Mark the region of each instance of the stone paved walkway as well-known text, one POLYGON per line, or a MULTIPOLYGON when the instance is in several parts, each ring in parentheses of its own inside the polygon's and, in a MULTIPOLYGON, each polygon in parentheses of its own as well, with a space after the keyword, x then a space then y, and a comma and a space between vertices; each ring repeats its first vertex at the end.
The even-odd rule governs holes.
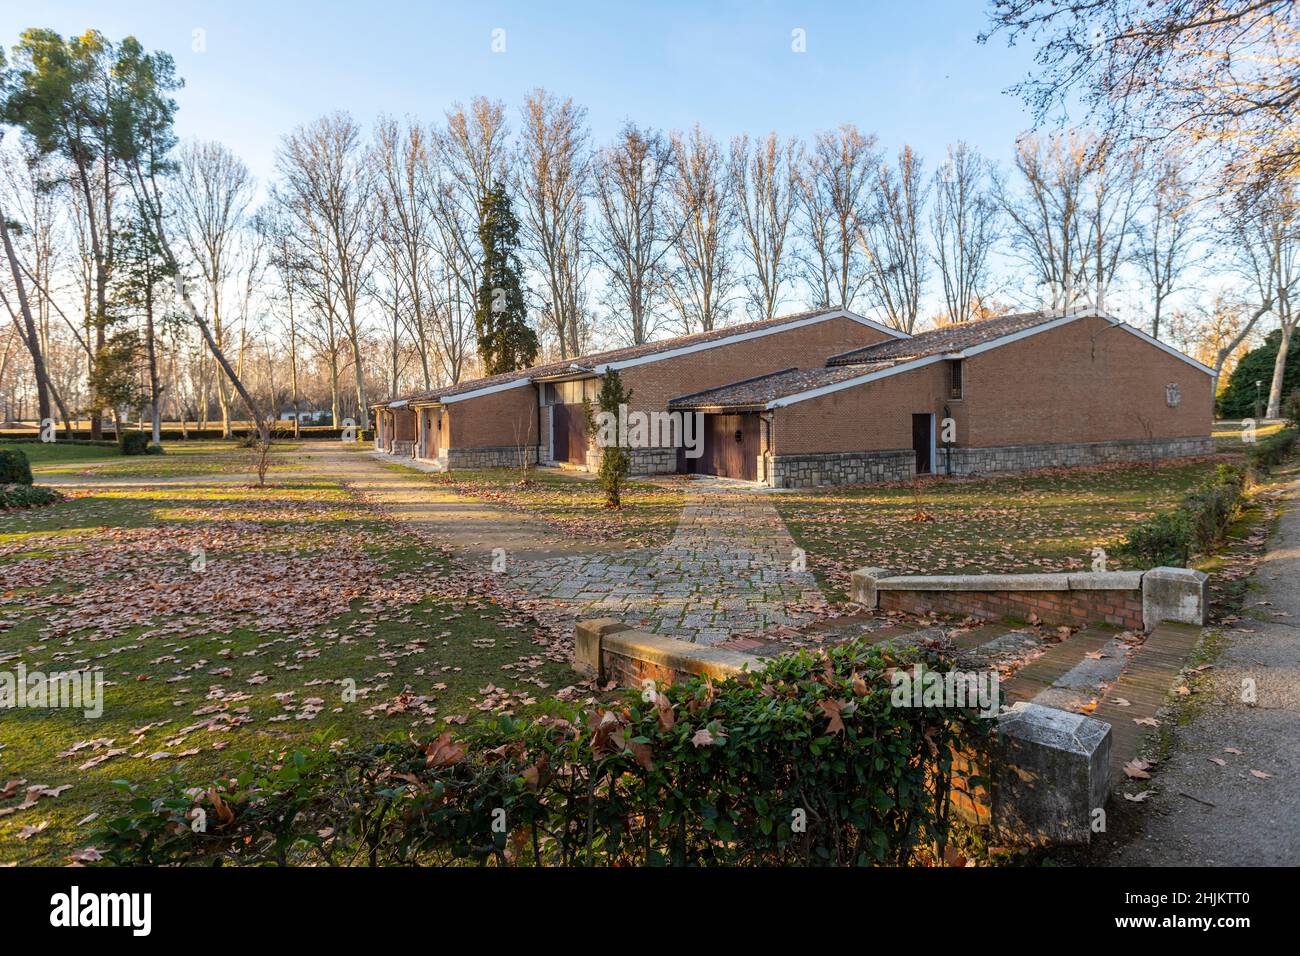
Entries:
POLYGON ((679 524, 671 541, 665 547, 531 562, 511 572, 511 581, 528 592, 555 602, 576 618, 610 617, 657 633, 702 643, 717 643, 737 634, 803 625, 813 616, 807 610, 824 606, 825 601, 810 571, 794 569, 799 552, 769 498, 743 490, 692 483, 679 524))
POLYGON ((335 442, 306 445, 309 467, 348 483, 381 505, 394 517, 424 524, 474 566, 489 562, 493 547, 505 550, 507 584, 568 618, 611 617, 658 633, 703 643, 716 643, 734 636, 780 627, 792 628, 807 623, 826 602, 810 572, 796 569, 797 548, 767 495, 755 493, 752 487, 709 482, 690 482, 683 513, 672 540, 661 548, 628 549, 609 542, 593 545, 560 537, 546 524, 503 511, 485 502, 458 497, 411 469, 409 475, 370 454, 341 450, 335 442))

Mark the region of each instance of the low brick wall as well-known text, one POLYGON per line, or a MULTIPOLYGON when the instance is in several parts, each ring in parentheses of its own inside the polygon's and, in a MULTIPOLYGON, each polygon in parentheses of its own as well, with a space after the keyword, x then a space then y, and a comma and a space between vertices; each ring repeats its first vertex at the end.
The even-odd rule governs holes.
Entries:
MULTIPOLYGON (((450 448, 445 452, 446 469, 517 468, 520 464, 519 455, 520 449, 516 446, 489 446, 468 448, 450 448)), ((524 449, 530 464, 538 463, 538 446, 532 445, 524 449)))
POLYGON ((826 486, 880 483, 911 479, 915 472, 915 452, 909 448, 896 450, 788 455, 777 454, 771 458, 771 474, 767 482, 773 487, 796 489, 826 486))
POLYGON ((1084 626, 1091 623, 1105 623, 1131 630, 1143 630, 1141 589, 1078 591, 972 591, 890 590, 881 592, 879 607, 883 610, 922 614, 932 611, 942 614, 977 617, 988 620, 1015 618, 1026 621, 1036 619, 1050 625, 1084 626))
POLYGON ((1145 571, 984 575, 930 575, 896 576, 880 568, 864 568, 852 573, 851 600, 869 607, 917 614, 934 613, 999 621, 1010 617, 1026 621, 1034 619, 1050 625, 1083 626, 1101 622, 1130 630, 1150 630, 1164 620, 1204 625, 1207 610, 1205 573, 1181 568, 1158 568, 1145 571))

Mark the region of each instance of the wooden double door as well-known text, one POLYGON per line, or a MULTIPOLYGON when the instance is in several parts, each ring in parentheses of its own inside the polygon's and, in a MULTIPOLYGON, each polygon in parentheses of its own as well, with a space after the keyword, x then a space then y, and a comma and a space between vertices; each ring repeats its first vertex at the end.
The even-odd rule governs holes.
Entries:
POLYGON ((758 413, 739 413, 735 414, 708 414, 704 416, 703 455, 697 459, 687 458, 679 451, 679 458, 686 472, 753 481, 757 480, 757 466, 761 448, 761 425, 758 413))

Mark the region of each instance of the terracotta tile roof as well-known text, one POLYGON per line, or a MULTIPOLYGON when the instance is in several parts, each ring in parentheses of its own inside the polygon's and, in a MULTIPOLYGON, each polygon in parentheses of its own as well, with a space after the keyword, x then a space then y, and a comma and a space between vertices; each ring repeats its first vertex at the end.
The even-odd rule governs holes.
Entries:
POLYGON ((793 368, 743 381, 671 399, 668 404, 669 410, 684 410, 714 408, 740 408, 761 407, 773 400, 849 379, 898 364, 892 361, 877 362, 804 369, 793 368))
POLYGON ((992 318, 949 325, 915 335, 909 339, 893 340, 835 355, 828 359, 828 365, 843 365, 885 360, 900 361, 958 351, 998 338, 1028 329, 1063 317, 1065 313, 1050 311, 1037 311, 999 316, 992 318))
POLYGON ((726 326, 709 331, 589 354, 565 360, 542 364, 514 372, 480 378, 434 389, 410 394, 374 404, 385 405, 392 401, 440 401, 444 398, 515 381, 561 375, 569 371, 588 372, 601 365, 626 361, 680 348, 704 344, 737 335, 774 328, 822 315, 836 314, 843 310, 837 308, 809 310, 775 317, 771 319, 726 326))

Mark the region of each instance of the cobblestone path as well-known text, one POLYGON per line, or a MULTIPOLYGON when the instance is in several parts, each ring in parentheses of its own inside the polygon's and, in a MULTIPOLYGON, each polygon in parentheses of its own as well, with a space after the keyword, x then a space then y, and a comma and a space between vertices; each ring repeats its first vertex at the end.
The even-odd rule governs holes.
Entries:
POLYGON ((571 618, 610 617, 657 633, 703 643, 716 643, 737 635, 805 624, 825 602, 810 571, 796 569, 797 548, 767 495, 748 488, 692 481, 680 521, 671 542, 660 548, 628 549, 559 538, 554 530, 543 523, 449 494, 413 469, 408 476, 367 454, 342 452, 333 444, 311 445, 313 464, 385 505, 393 517, 425 524, 471 563, 487 565, 492 547, 503 547, 507 558, 503 573, 510 586, 542 604, 544 611, 571 618))
POLYGON ((507 570, 513 584, 535 596, 547 599, 576 618, 611 617, 656 633, 702 643, 716 643, 738 634, 799 625, 811 618, 808 610, 826 603, 810 571, 796 570, 797 548, 768 497, 744 490, 691 487, 675 536, 664 548, 585 555, 527 562, 507 570))

